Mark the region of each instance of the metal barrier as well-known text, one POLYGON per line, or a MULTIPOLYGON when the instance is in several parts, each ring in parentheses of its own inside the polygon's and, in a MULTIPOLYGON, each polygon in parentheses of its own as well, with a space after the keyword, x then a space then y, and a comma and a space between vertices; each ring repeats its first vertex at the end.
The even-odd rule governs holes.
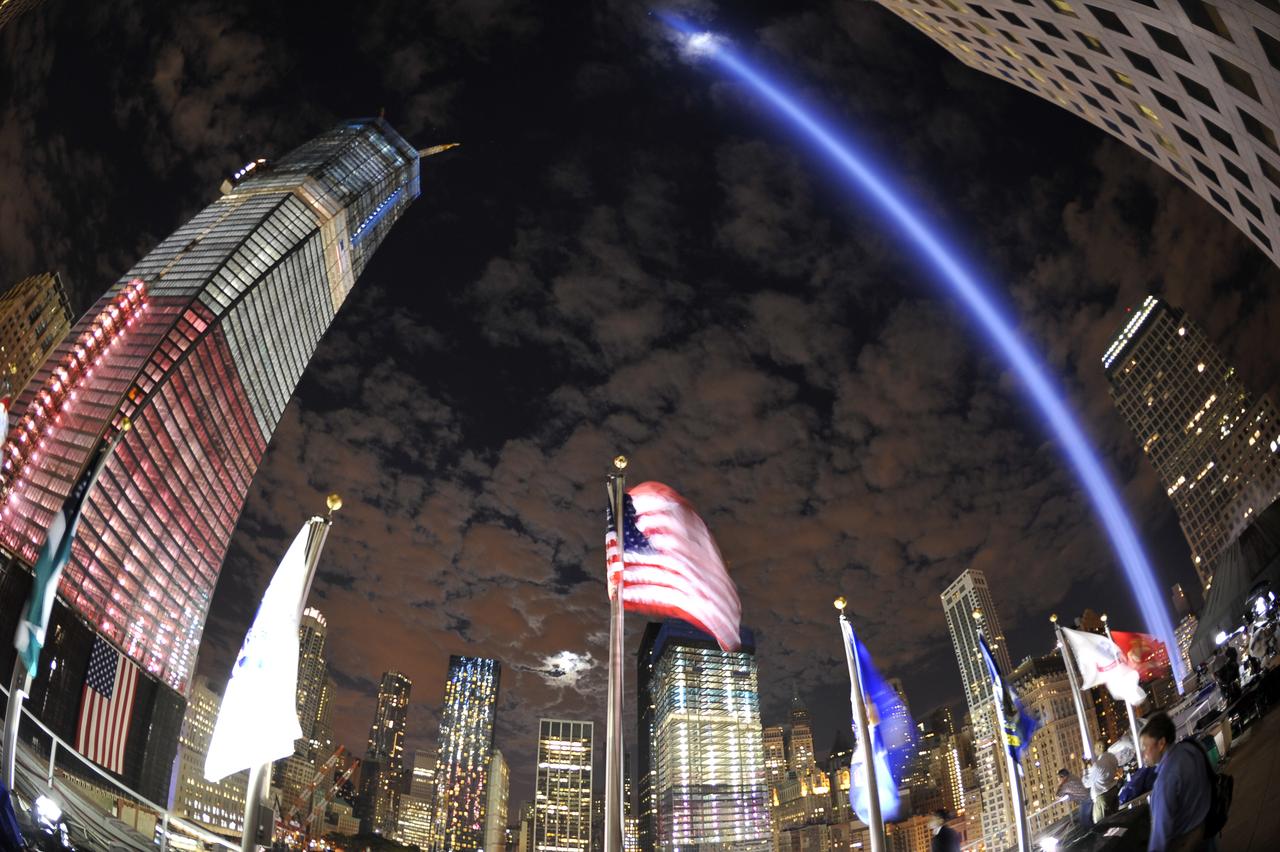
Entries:
MULTIPOLYGON (((73 813, 81 817, 85 824, 77 824, 78 828, 96 837, 101 845, 94 848, 108 849, 123 846, 153 850, 158 845, 161 852, 167 852, 171 838, 182 838, 224 848, 236 852, 241 848, 240 842, 227 839, 187 821, 121 783, 104 770, 78 753, 24 706, 21 713, 51 742, 47 762, 19 739, 16 787, 24 786, 35 791, 29 798, 33 800, 42 792, 41 787, 52 789, 59 770, 59 751, 102 780, 108 788, 119 791, 136 805, 145 806, 155 818, 159 836, 146 839, 135 828, 131 829, 116 815, 106 813, 94 801, 88 781, 63 768, 63 797, 73 813), (74 791, 78 784, 86 788, 82 794, 74 791), (112 826, 107 820, 119 822, 119 826, 112 826)), ((0 683, 0 691, 7 705, 9 690, 0 683)))

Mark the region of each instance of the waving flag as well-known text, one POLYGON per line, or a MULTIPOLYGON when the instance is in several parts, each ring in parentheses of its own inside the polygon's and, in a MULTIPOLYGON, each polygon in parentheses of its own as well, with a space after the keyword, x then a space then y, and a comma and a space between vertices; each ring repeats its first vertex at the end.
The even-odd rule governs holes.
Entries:
POLYGON ((1039 726, 1039 721, 1028 713, 1017 695, 1004 679, 983 636, 979 633, 979 646, 990 676, 1001 701, 1004 719, 1005 734, 1008 750, 1015 760, 1020 763, 1031 742, 1032 737, 1039 726))
MULTIPOLYGON (((854 658, 861 674, 878 798, 882 821, 893 821, 904 815, 898 790, 911 757, 915 740, 915 728, 901 697, 878 673, 865 646, 859 641, 849 621, 841 617, 840 624, 850 651, 851 706, 857 718, 857 673, 851 664, 854 658)), ((851 766, 850 803, 863 823, 870 823, 869 788, 863 752, 860 747, 854 750, 851 766)))
POLYGON ((707 527, 688 502, 670 487, 656 482, 644 482, 630 489, 624 497, 623 542, 625 561, 620 557, 612 506, 607 512, 606 549, 610 601, 616 597, 621 579, 623 609, 659 618, 676 618, 687 622, 713 636, 723 650, 737 650, 740 646, 741 603, 716 544, 707 527))
POLYGON ((101 637, 95 637, 80 706, 75 747, 84 756, 117 774, 123 774, 125 746, 128 736, 133 705, 136 697, 139 669, 101 637))
POLYGON ((1116 642, 1104 635, 1067 628, 1061 628, 1081 676, 1081 689, 1105 685, 1113 697, 1132 705, 1140 704, 1147 696, 1139 685, 1139 671, 1132 667, 1116 642))
POLYGON ((46 535, 46 539, 33 570, 34 575, 31 593, 24 607, 15 637, 15 646, 30 675, 35 677, 48 623, 62 573, 71 556, 71 550, 86 497, 123 432, 119 432, 110 440, 101 440, 90 457, 89 462, 80 478, 73 486, 59 511, 53 516, 46 535))
POLYGON ((207 781, 218 781, 233 773, 293 754, 295 740, 302 736, 296 705, 301 601, 308 581, 307 551, 314 524, 326 523, 315 517, 302 526, 270 582, 232 670, 208 748, 204 772, 207 781))
POLYGON ((1171 665, 1166 645, 1153 636, 1144 633, 1112 631, 1110 636, 1122 653, 1127 664, 1138 672, 1140 684, 1170 674, 1171 665))

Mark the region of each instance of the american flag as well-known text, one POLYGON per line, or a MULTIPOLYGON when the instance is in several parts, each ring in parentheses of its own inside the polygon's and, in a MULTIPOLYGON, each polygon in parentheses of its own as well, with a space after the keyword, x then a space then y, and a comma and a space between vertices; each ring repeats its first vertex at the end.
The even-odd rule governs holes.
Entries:
POLYGON ((623 527, 625 562, 620 558, 612 506, 607 513, 606 550, 610 600, 615 599, 621 573, 623 609, 655 617, 681 619, 711 635, 725 651, 740 648, 741 607, 735 585, 730 578, 718 548, 707 527, 688 502, 672 488, 657 482, 644 482, 632 488, 624 497, 624 518, 623 527))
POLYGON ((100 637, 95 637, 81 702, 75 747, 81 754, 112 772, 123 774, 124 756, 139 675, 138 667, 131 662, 100 637))

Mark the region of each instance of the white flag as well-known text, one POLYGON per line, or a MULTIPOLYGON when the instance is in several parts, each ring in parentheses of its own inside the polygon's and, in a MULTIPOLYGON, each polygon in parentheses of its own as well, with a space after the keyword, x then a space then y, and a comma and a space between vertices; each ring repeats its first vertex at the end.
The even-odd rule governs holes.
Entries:
POLYGON ((204 772, 206 780, 217 781, 236 772, 293 754, 295 740, 302 736, 296 707, 299 643, 300 605, 307 581, 307 547, 313 523, 324 523, 317 518, 304 524, 285 555, 267 589, 232 670, 209 745, 204 772))
POLYGON ((1146 697, 1146 693, 1139 685, 1139 672, 1129 665, 1124 654, 1115 642, 1105 635, 1065 628, 1061 629, 1067 640, 1081 676, 1081 688, 1085 689, 1104 684, 1113 697, 1132 705, 1140 704, 1146 697))

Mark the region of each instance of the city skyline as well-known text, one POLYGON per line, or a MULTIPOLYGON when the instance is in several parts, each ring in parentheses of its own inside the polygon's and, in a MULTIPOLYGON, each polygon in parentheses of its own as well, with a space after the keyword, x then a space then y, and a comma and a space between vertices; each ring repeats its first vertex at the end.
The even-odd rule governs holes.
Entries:
MULTIPOLYGON (((450 654, 499 658, 505 667, 495 740, 513 768, 531 764, 539 717, 603 719, 599 517, 603 471, 619 450, 631 456, 636 478, 669 481, 699 506, 721 545, 760 643, 761 717, 782 724, 793 693, 809 705, 821 758, 846 689, 830 598, 843 592, 870 650, 922 711, 963 697, 936 595, 970 565, 987 572, 1014 658, 1047 652, 1046 614, 1093 608, 1139 630, 1104 542, 1019 392, 874 221, 824 188, 821 169, 750 107, 750 97, 705 69, 681 63, 644 15, 610 6, 557 34, 544 14, 505 4, 491 16, 427 3, 414 21, 386 2, 307 25, 351 50, 352 67, 340 74, 297 39, 297 22, 232 3, 184 18, 125 2, 119 15, 72 18, 56 4, 42 4, 0 30, 11 113, 0 146, 0 178, 31 191, 4 201, 0 256, 9 282, 43 270, 60 270, 77 315, 123 272, 217 196, 217 186, 247 163, 276 158, 345 117, 379 112, 413 145, 462 141, 438 161, 433 188, 401 219, 319 347, 252 486, 214 598, 197 672, 221 682, 287 534, 333 490, 345 496, 310 601, 328 617, 335 740, 360 750, 381 672, 397 667, 415 682, 406 749, 432 744, 450 654), (110 62, 104 44, 130 51, 137 67, 110 62)), ((1128 308, 1153 292, 1191 317, 1251 390, 1275 393, 1277 365, 1262 331, 1275 324, 1277 272, 1238 227, 1140 154, 1069 112, 960 64, 877 5, 799 10, 764 3, 750 10, 710 10, 707 20, 782 74, 808 85, 900 172, 993 285, 1059 380, 1133 509, 1164 586, 1196 583, 1169 500, 1109 398, 1099 360, 1128 308)), ((513 773, 513 811, 528 795, 531 778, 513 773)), ((627 654, 636 650, 644 621, 628 619, 627 654)))

